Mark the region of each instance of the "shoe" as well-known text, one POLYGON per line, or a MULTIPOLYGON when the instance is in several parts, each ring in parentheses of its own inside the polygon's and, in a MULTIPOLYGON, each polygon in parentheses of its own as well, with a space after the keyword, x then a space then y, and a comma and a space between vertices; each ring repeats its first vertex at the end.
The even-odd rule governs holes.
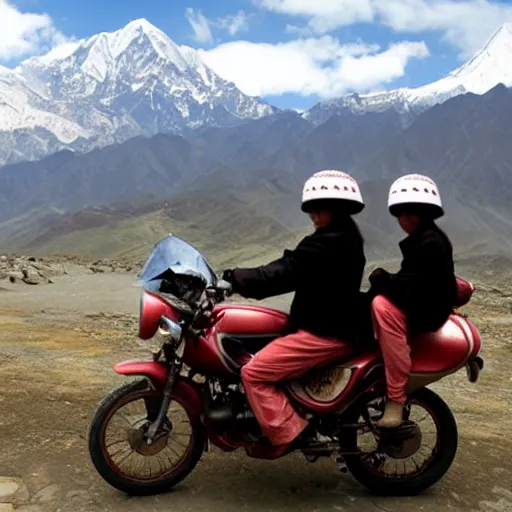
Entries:
POLYGON ((309 448, 313 446, 321 445, 332 441, 332 439, 322 435, 318 432, 314 426, 310 423, 298 436, 293 442, 294 449, 300 449, 309 448))
POLYGON ((376 424, 378 428, 392 428, 400 426, 403 421, 403 404, 387 399, 385 410, 383 417, 376 424))

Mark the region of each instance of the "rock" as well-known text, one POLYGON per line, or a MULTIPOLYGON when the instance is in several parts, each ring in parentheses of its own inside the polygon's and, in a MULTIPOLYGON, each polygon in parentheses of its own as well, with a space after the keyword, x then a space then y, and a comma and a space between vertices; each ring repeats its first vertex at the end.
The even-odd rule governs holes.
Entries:
POLYGON ((22 280, 25 284, 38 284, 41 282, 34 279, 29 279, 24 277, 22 280))
POLYGON ((9 278, 11 283, 16 283, 20 282, 31 285, 53 282, 52 277, 58 275, 65 275, 66 271, 59 260, 47 259, 38 260, 34 257, 13 256, 5 259, 4 261, 0 260, 0 278, 9 278))
POLYGON ((15 512, 15 509, 13 505, 9 503, 0 503, 0 512, 15 512))
POLYGON ((23 267, 22 270, 23 277, 22 281, 27 284, 34 285, 39 284, 41 281, 39 272, 32 268, 23 267))
POLYGON ((38 505, 32 504, 31 505, 27 505, 16 508, 16 512, 44 512, 42 508, 38 505))
POLYGON ((30 278, 23 278, 22 280, 25 284, 34 285, 40 284, 40 282, 38 279, 30 278))
POLYGON ((7 279, 14 284, 26 284, 31 285, 53 283, 54 276, 61 276, 69 274, 63 264, 67 263, 80 266, 87 269, 92 273, 120 273, 133 272, 134 266, 133 261, 100 259, 91 263, 79 258, 63 256, 45 257, 40 259, 30 256, 4 255, 0 257, 0 279, 7 279))
POLYGON ((20 489, 21 483, 17 478, 0 477, 0 503, 5 503, 9 502, 19 489, 20 489))

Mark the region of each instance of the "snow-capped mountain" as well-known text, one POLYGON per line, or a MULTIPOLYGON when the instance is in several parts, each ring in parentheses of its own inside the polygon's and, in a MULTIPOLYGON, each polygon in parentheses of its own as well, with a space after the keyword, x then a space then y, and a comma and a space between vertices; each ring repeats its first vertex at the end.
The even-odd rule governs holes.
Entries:
POLYGON ((86 150, 122 141, 137 135, 150 136, 161 132, 183 133, 200 126, 230 126, 241 120, 256 119, 272 113, 278 110, 259 99, 245 95, 232 83, 222 79, 206 66, 194 49, 177 45, 167 36, 143 18, 129 23, 122 29, 112 33, 101 33, 43 56, 30 58, 13 70, 0 67, 0 164, 22 160, 32 160, 66 147, 75 150, 86 150))
MULTIPOLYGON (((139 19, 114 32, 98 34, 88 39, 59 47, 42 56, 29 58, 13 70, 0 66, 0 165, 23 160, 36 160, 62 149, 85 151, 123 141, 138 135, 151 136, 160 133, 186 134, 197 127, 234 125, 242 120, 258 119, 280 110, 257 98, 246 96, 234 84, 223 79, 205 64, 195 49, 177 45, 164 33, 144 19, 139 19)), ((320 125, 335 114, 379 112, 392 108, 400 112, 404 125, 408 125, 419 113, 454 96, 468 92, 483 94, 499 83, 512 87, 512 24, 508 23, 498 29, 476 56, 441 80, 413 89, 404 88, 369 94, 350 94, 338 99, 321 102, 301 115, 315 125, 320 125)))
POLYGON ((505 23, 493 34, 483 48, 470 60, 444 78, 429 84, 416 88, 404 88, 376 93, 364 94, 350 94, 343 97, 321 102, 304 113, 303 117, 316 125, 321 124, 332 116, 348 109, 355 113, 379 112, 394 108, 403 115, 406 124, 421 112, 452 97, 466 93, 484 94, 500 83, 508 87, 512 87, 512 23, 505 23))

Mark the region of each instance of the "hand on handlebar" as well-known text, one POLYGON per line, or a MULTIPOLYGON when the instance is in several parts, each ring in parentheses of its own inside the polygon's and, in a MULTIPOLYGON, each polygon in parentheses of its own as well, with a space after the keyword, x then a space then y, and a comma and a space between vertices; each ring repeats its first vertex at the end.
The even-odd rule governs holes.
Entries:
POLYGON ((200 301, 192 322, 192 327, 197 330, 207 329, 215 320, 212 314, 213 309, 216 304, 223 301, 225 298, 233 293, 231 283, 221 279, 217 282, 216 286, 206 287, 204 298, 200 301))
POLYGON ((233 294, 233 287, 231 283, 223 279, 220 279, 217 283, 216 287, 219 291, 223 292, 225 296, 229 296, 233 294))
POLYGON ((223 301, 227 297, 233 293, 232 284, 224 280, 220 279, 215 286, 209 287, 205 290, 207 300, 213 301, 213 305, 214 303, 223 301))

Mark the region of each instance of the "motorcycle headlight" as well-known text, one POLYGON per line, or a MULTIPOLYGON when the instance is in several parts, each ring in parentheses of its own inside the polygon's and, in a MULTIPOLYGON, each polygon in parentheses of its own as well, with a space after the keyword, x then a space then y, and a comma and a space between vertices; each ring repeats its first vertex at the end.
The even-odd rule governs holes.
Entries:
POLYGON ((156 332, 152 338, 145 340, 137 339, 138 343, 146 349, 148 349, 155 354, 159 352, 165 343, 173 345, 173 349, 177 352, 180 347, 181 331, 182 331, 181 326, 172 320, 165 317, 161 317, 156 332))
POLYGON ((182 328, 179 324, 172 320, 168 318, 162 317, 159 325, 158 332, 161 337, 164 338, 167 343, 171 343, 175 351, 179 350, 182 339, 182 328))

